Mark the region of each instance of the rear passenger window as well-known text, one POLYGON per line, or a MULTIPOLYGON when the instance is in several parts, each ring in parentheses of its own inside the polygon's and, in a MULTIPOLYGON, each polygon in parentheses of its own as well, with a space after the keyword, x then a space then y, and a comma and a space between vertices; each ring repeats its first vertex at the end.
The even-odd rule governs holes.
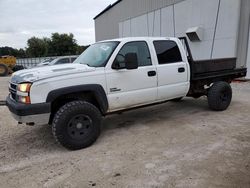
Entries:
POLYGON ((178 62, 182 61, 182 59, 181 54, 177 45, 174 41, 154 41, 154 45, 157 55, 159 64, 165 64, 178 62))

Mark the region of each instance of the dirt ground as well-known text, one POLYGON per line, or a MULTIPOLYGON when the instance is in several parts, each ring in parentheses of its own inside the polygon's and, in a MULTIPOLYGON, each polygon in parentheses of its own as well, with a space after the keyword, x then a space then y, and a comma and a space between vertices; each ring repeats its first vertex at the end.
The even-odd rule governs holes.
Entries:
MULTIPOLYGON (((250 83, 233 83, 234 94, 232 104, 228 110, 223 112, 213 112, 208 109, 206 98, 196 100, 188 98, 179 103, 171 102, 156 106, 128 112, 118 115, 113 115, 105 118, 103 131, 100 138, 92 147, 78 151, 69 151, 55 143, 49 126, 38 126, 30 127, 23 125, 19 125, 14 121, 6 107, 0 107, 0 187, 77 187, 81 188, 90 187, 165 187, 242 187, 250 188, 250 83)), ((0 100, 5 99, 7 92, 8 78, 0 78, 0 100)))

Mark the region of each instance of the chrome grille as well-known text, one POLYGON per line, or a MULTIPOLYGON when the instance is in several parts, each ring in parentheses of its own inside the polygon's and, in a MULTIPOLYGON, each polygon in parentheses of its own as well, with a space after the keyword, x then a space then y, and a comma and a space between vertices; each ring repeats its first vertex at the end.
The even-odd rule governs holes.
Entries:
POLYGON ((12 83, 10 83, 10 88, 11 88, 15 90, 17 90, 17 85, 12 83))
POLYGON ((9 89, 10 95, 13 100, 17 101, 17 84, 11 83, 9 85, 9 89))

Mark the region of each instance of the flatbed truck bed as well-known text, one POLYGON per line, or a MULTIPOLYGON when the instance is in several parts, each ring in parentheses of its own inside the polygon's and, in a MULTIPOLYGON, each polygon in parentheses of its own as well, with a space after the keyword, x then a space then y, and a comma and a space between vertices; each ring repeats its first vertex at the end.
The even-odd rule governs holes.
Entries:
POLYGON ((188 41, 186 37, 182 37, 178 39, 180 39, 186 51, 187 56, 191 71, 190 84, 191 84, 190 89, 188 93, 188 96, 195 97, 195 98, 199 97, 203 95, 207 95, 207 89, 204 88, 204 85, 209 86, 213 83, 219 81, 224 81, 230 83, 235 79, 238 78, 245 77, 247 73, 247 69, 245 68, 236 68, 236 64, 237 58, 229 58, 215 59, 205 60, 195 61, 193 58, 190 47, 188 43, 188 41))

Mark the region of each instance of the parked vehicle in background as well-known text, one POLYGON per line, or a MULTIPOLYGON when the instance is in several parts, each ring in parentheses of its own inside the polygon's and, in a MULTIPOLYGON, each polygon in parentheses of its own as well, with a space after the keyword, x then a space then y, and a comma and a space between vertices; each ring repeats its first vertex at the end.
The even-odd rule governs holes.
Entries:
POLYGON ((45 60, 38 64, 37 63, 37 67, 44 66, 48 65, 49 63, 55 59, 56 58, 48 58, 50 59, 45 59, 45 60))
POLYGON ((20 71, 13 75, 10 82, 10 94, 7 99, 7 105, 12 113, 14 118, 20 123, 25 123, 29 125, 40 124, 52 124, 52 132, 56 140, 68 149, 80 149, 90 146, 99 136, 101 129, 102 117, 112 113, 117 113, 121 111, 168 101, 179 101, 184 97, 189 97, 198 98, 202 96, 207 96, 209 108, 216 111, 222 111, 227 109, 231 103, 232 95, 232 90, 230 84, 235 78, 246 76, 247 68, 236 68, 236 58, 208 60, 200 61, 194 61, 186 38, 183 38, 182 41, 177 38, 151 38, 144 37, 140 38, 132 38, 116 39, 108 41, 103 41, 92 45, 80 55, 74 63, 56 66, 49 66, 20 71))
POLYGON ((16 65, 16 58, 13 56, 0 56, 0 76, 6 76, 10 74, 19 70, 21 70, 25 68, 21 65, 16 65))
POLYGON ((54 59, 48 59, 38 64, 37 67, 46 66, 58 65, 63 64, 72 63, 76 60, 78 56, 61 56, 63 57, 58 57, 54 59))

